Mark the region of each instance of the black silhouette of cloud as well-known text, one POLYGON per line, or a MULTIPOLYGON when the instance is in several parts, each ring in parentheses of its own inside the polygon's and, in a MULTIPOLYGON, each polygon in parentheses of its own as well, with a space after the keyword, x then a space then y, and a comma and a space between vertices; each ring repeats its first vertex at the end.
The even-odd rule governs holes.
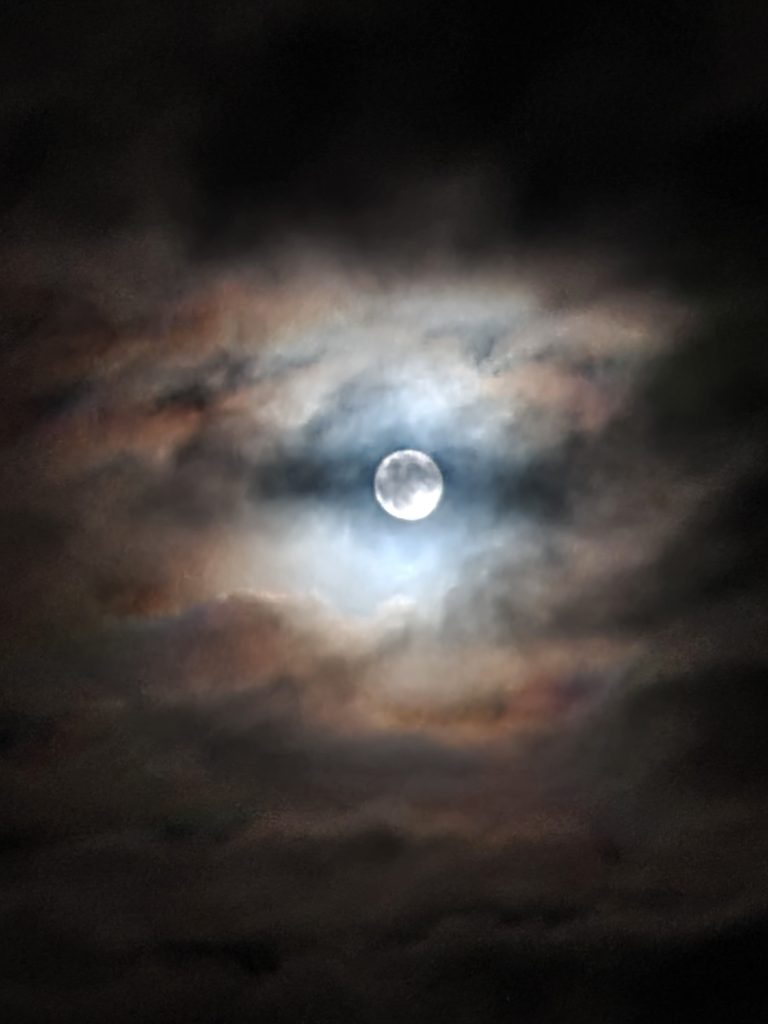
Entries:
POLYGON ((761 738, 766 660, 764 173, 763 13, 754 4, 525 9, 509 32, 493 8, 291 3, 56 5, 38 0, 6 14, 1 72, 0 513, 2 684, 0 703, 1 996, 4 1019, 25 1024, 54 1020, 342 1022, 415 1021, 757 1020, 764 1016, 766 767, 761 738), (404 446, 429 451, 445 476, 445 499, 428 520, 399 524, 376 506, 371 479, 381 457, 404 446))

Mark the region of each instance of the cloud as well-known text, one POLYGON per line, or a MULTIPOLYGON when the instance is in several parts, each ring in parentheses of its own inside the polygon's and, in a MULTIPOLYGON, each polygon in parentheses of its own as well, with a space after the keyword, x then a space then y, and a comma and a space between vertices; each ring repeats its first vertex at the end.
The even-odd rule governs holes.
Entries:
POLYGON ((301 3, 179 12, 173 4, 114 4, 83 19, 35 2, 19 14, 2 71, 3 188, 0 515, 2 686, 0 713, 3 1010, 10 1021, 87 1020, 451 1021, 760 1018, 758 967, 764 961, 765 768, 761 737, 764 668, 764 361, 760 218, 764 148, 755 128, 763 97, 755 48, 737 15, 652 5, 636 11, 522 11, 519 30, 501 40, 495 20, 463 5, 439 12, 335 3, 320 14, 301 3), (447 489, 437 513, 420 523, 394 523, 374 503, 370 480, 380 458, 397 447, 422 447, 439 462, 447 489))

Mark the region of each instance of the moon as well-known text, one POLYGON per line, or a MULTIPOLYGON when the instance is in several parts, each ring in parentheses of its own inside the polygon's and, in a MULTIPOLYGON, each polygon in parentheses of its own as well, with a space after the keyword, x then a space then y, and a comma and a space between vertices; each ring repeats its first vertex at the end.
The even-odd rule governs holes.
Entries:
POLYGON ((374 476, 374 491, 377 501, 386 512, 395 518, 412 521, 427 518, 437 507, 443 494, 443 477, 435 461, 423 452, 411 449, 394 451, 381 461, 374 476))

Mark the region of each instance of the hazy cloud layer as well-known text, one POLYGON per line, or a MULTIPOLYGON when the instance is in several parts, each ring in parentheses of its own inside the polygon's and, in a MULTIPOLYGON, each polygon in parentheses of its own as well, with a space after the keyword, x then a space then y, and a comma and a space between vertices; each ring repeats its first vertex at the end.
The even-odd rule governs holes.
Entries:
POLYGON ((761 270, 765 91, 754 46, 762 17, 748 7, 528 12, 508 39, 489 12, 340 4, 177 8, 172 4, 56 7, 32 2, 14 16, 2 72, 3 188, 0 515, 2 687, 0 710, 1 1007, 8 1021, 417 1021, 758 1020, 765 1010, 757 983, 766 950, 765 566, 765 305, 761 270), (380 458, 398 447, 421 447, 441 465, 446 496, 434 516, 416 524, 391 520, 374 502, 371 477, 380 458))

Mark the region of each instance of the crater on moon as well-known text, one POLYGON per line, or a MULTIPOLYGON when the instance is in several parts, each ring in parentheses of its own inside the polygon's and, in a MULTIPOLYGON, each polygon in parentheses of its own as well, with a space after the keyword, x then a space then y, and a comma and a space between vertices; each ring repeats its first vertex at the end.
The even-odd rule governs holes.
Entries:
POLYGON ((377 500, 383 509, 392 516, 400 519, 413 521, 425 518, 435 510, 441 499, 443 491, 443 479, 439 468, 432 458, 423 452, 411 449, 394 451, 383 459, 377 468, 374 479, 374 492, 377 500))

